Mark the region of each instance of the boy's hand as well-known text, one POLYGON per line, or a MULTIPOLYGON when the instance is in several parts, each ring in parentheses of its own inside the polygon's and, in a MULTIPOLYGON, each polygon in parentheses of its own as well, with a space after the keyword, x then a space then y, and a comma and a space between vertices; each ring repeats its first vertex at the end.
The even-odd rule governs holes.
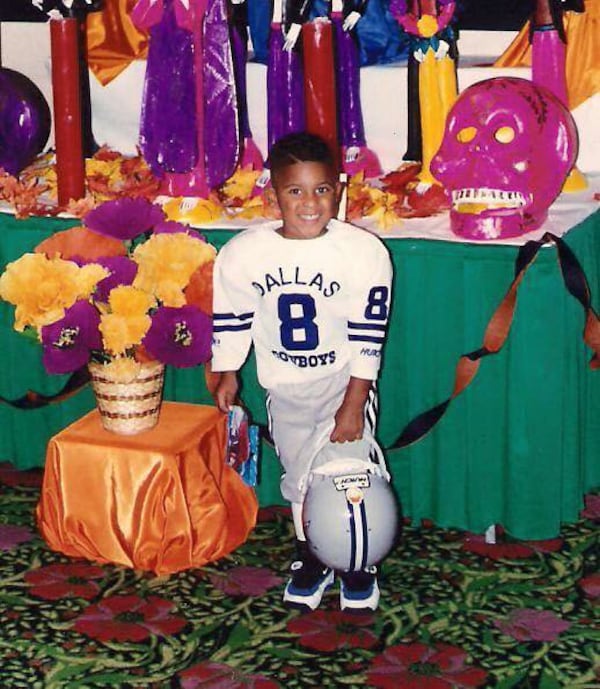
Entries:
POLYGON ((364 407, 373 381, 351 377, 348 383, 343 401, 335 415, 335 426, 330 436, 331 442, 351 442, 362 438, 364 429, 364 407))
POLYGON ((236 400, 239 385, 237 377, 237 372, 233 371, 228 371, 220 373, 220 379, 213 393, 214 400, 219 410, 224 413, 228 413, 236 400))
POLYGON ((364 427, 364 405, 360 405, 357 409, 354 405, 347 404, 344 402, 338 410, 335 416, 335 426, 330 436, 331 442, 351 442, 362 438, 364 427))

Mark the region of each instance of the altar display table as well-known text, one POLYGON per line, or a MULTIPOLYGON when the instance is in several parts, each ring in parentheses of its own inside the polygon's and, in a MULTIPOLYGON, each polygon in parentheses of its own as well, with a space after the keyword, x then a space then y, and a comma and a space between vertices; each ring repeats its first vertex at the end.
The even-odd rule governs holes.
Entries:
POLYGON ((167 402, 162 407, 158 426, 134 436, 117 435, 103 429, 97 410, 90 412, 51 438, 48 444, 44 477, 37 514, 40 531, 51 548, 67 555, 105 563, 119 564, 161 575, 201 566, 229 553, 244 542, 256 522, 258 504, 253 490, 244 484, 237 472, 225 464, 226 417, 214 407, 167 402))
MULTIPOLYGON (((561 278, 554 246, 543 247, 520 286, 515 317, 507 342, 499 354, 484 359, 473 383, 450 407, 433 432, 412 447, 388 452, 387 461, 405 514, 417 522, 426 517, 441 526, 463 528, 480 534, 492 524, 502 524, 515 538, 538 539, 556 537, 562 522, 575 522, 583 505, 583 494, 600 484, 600 372, 589 370, 590 353, 582 341, 583 312, 579 303, 567 293, 561 278)), ((485 326, 513 279, 517 247, 510 245, 468 244, 449 238, 447 215, 417 223, 407 222, 389 232, 379 232, 390 252, 395 269, 394 298, 380 381, 380 411, 378 438, 388 448, 411 418, 446 399, 452 389, 457 358, 480 347, 485 326)), ((0 458, 22 469, 43 465, 47 440, 94 406, 92 392, 88 387, 70 399, 35 411, 22 411, 0 404, 0 458)), ((40 349, 13 331, 14 309, 3 302, 0 306, 1 395, 14 400, 30 388, 49 395, 60 390, 67 377, 47 375, 42 367, 40 349)), ((577 256, 587 276, 596 311, 600 292, 600 211, 589 210, 594 189, 586 191, 584 205, 574 198, 554 206, 544 229, 556 233, 568 216, 565 240, 577 256)), ((78 223, 72 219, 30 219, 23 222, 0 213, 0 269, 53 232, 78 223)), ((211 405, 202 369, 166 369, 165 399, 211 405)), ((257 494, 261 505, 281 504, 279 466, 272 448, 263 442, 257 494)), ((242 371, 242 398, 255 420, 265 424, 264 395, 256 380, 252 358, 242 371)), ((235 234, 235 230, 209 229, 203 233, 218 249, 235 234)))

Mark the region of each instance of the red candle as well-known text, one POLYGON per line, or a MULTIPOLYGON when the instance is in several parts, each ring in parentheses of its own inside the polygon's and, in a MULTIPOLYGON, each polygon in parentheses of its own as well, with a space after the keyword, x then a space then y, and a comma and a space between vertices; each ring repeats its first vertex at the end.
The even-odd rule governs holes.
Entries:
POLYGON ((85 194, 85 163, 83 154, 81 100, 79 70, 79 45, 78 41, 79 27, 78 19, 73 18, 50 19, 51 56, 56 163, 59 205, 66 205, 70 199, 81 199, 85 194))
POLYGON ((306 110, 306 128, 311 133, 320 136, 327 142, 334 153, 339 156, 339 148, 337 130, 337 118, 333 24, 328 21, 316 20, 305 24, 302 29, 303 45, 304 75, 306 110))

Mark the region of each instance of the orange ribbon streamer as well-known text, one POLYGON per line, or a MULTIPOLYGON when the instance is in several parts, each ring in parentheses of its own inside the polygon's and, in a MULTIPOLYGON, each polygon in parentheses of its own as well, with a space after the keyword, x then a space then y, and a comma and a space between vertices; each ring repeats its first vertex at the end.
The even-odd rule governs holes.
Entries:
POLYGON ((414 418, 405 427, 395 442, 388 449, 405 447, 419 440, 429 433, 445 412, 452 400, 466 389, 477 373, 482 358, 500 351, 506 340, 511 329, 517 298, 517 291, 526 271, 534 261, 541 247, 546 243, 554 243, 557 248, 560 267, 566 289, 581 303, 585 313, 585 322, 583 330, 583 340, 591 349, 593 353, 590 363, 591 369, 600 369, 600 320, 592 308, 591 297, 587 281, 578 260, 564 241, 551 233, 545 233, 541 240, 528 242, 521 247, 517 259, 514 279, 500 304, 495 311, 486 328, 482 345, 479 349, 461 356, 456 366, 454 387, 451 395, 448 399, 414 418))

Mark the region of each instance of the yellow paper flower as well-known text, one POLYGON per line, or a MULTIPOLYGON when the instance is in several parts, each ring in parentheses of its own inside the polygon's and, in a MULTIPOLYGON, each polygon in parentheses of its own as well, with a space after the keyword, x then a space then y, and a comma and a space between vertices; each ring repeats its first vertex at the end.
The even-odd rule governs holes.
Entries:
POLYGON ((253 170, 251 167, 246 169, 238 168, 234 173, 223 185, 222 189, 224 194, 229 198, 246 199, 250 197, 255 186, 257 180, 261 173, 257 170, 253 170))
POLYGON ((243 202, 241 207, 234 209, 238 212, 233 216, 238 219, 252 219, 265 217, 267 209, 264 200, 262 196, 256 196, 243 202))
POLYGON ((100 281, 109 276, 110 272, 109 270, 99 264, 91 263, 80 267, 76 277, 77 284, 80 297, 89 297, 94 291, 96 286, 100 281))
MULTIPOLYGON (((14 328, 19 331, 31 328, 37 335, 44 352, 44 364, 48 373, 64 373, 78 370, 85 363, 102 363, 108 374, 125 383, 134 379, 143 361, 157 360, 177 366, 188 366, 203 362, 208 355, 205 346, 195 346, 193 354, 181 351, 181 357, 174 356, 171 348, 159 342, 169 311, 160 306, 185 308, 194 323, 194 311, 207 313, 211 307, 212 268, 217 250, 195 232, 179 226, 158 227, 166 218, 149 200, 125 196, 96 208, 86 214, 83 227, 75 227, 62 231, 6 266, 0 277, 0 298, 15 306, 14 328), (78 266, 79 259, 87 263, 78 266)), ((132 167, 106 151, 103 157, 88 165, 88 187, 93 183, 97 191, 108 188, 106 178, 132 167)), ((198 201, 212 213, 222 213, 216 194, 210 199, 198 201)), ((206 341, 210 341, 210 322, 200 318, 198 328, 203 328, 206 341)), ((0 173, 0 195, 6 186, 0 173)))
POLYGON ((155 287, 157 299, 165 306, 172 307, 180 307, 186 305, 186 299, 184 290, 181 286, 179 281, 174 281, 166 279, 162 279, 159 284, 155 287))
POLYGON ((138 265, 138 272, 134 281, 134 286, 155 295, 165 306, 178 306, 182 305, 178 295, 186 287, 193 272, 203 264, 213 260, 216 254, 214 247, 186 233, 164 233, 154 235, 145 243, 136 247, 132 258, 138 265))
POLYGON ((104 370, 107 376, 116 382, 123 383, 129 383, 135 380, 139 373, 141 368, 141 364, 133 358, 120 356, 114 359, 104 366, 104 370))
POLYGON ((125 354, 127 350, 141 343, 141 341, 150 327, 151 323, 151 319, 149 315, 134 315, 126 316, 116 313, 102 315, 101 318, 99 328, 103 338, 104 349, 111 354, 116 356, 125 354))
POLYGON ((386 231, 390 230, 394 226, 398 224, 399 220, 395 212, 390 208, 383 206, 377 208, 370 216, 376 220, 378 225, 381 230, 386 231))
POLYGON ((101 175, 106 177, 113 183, 120 174, 120 158, 116 157, 112 159, 104 159, 100 160, 93 158, 86 159, 85 164, 85 169, 86 177, 97 175, 101 175))
POLYGON ((113 355, 122 355, 129 349, 139 344, 151 325, 151 319, 148 313, 157 303, 153 296, 130 285, 114 287, 109 294, 109 312, 102 313, 99 328, 103 338, 104 348, 113 355))
POLYGON ((80 267, 73 262, 57 258, 49 259, 43 254, 28 253, 8 265, 0 278, 0 297, 16 306, 14 330, 23 331, 28 325, 38 329, 63 318, 65 309, 73 305, 76 300, 89 297, 98 282, 109 274, 105 268, 96 264, 80 267))
POLYGON ((112 313, 127 317, 138 317, 147 314, 149 310, 156 305, 156 300, 152 295, 144 291, 133 286, 128 285, 114 287, 109 294, 109 306, 112 313))
POLYGON ((187 201, 185 204, 183 196, 172 199, 163 205, 162 208, 168 219, 175 221, 193 225, 200 225, 213 223, 221 218, 222 214, 221 206, 210 199, 197 199, 191 207, 187 201))

